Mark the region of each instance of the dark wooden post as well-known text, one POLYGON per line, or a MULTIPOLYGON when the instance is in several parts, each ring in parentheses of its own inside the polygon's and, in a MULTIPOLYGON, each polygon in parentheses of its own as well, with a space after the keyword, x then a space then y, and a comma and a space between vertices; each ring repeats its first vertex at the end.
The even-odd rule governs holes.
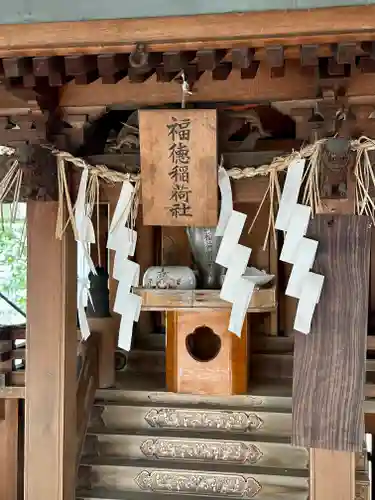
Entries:
POLYGON ((58 202, 49 202, 29 201, 27 214, 28 234, 28 265, 27 340, 28 354, 26 370, 26 426, 25 449, 25 500, 70 500, 74 499, 75 479, 76 429, 76 379, 77 347, 76 308, 76 245, 70 227, 61 240, 55 239, 55 231, 58 202))

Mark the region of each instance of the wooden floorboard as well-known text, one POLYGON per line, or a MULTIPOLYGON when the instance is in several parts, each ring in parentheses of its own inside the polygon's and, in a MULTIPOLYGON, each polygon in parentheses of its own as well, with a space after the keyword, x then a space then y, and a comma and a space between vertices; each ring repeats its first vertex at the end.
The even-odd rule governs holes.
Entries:
POLYGON ((309 230, 309 236, 320 241, 314 270, 326 276, 321 299, 316 309, 310 334, 306 335, 295 332, 293 387, 293 444, 301 446, 346 451, 361 451, 363 443, 364 431, 363 402, 364 396, 366 341, 368 306, 370 231, 368 220, 364 217, 347 215, 319 215, 312 221, 309 230))

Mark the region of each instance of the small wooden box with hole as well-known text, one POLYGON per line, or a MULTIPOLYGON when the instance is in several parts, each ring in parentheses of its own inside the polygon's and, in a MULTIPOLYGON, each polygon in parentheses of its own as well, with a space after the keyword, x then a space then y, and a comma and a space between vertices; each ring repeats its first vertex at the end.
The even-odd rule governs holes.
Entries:
POLYGON ((167 354, 166 358, 167 386, 169 391, 194 394, 227 395, 246 393, 247 388, 247 321, 245 320, 241 339, 226 329, 229 321, 230 310, 217 311, 208 310, 206 311, 175 311, 167 312, 167 354))

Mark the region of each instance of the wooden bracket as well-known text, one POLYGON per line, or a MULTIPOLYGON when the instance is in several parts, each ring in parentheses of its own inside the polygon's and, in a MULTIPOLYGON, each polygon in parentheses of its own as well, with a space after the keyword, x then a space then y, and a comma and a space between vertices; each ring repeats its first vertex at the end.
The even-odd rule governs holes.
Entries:
POLYGON ((338 137, 329 139, 323 150, 321 158, 322 171, 320 177, 320 188, 322 207, 319 213, 349 214, 355 214, 355 185, 353 172, 355 156, 350 150, 348 139, 338 137))

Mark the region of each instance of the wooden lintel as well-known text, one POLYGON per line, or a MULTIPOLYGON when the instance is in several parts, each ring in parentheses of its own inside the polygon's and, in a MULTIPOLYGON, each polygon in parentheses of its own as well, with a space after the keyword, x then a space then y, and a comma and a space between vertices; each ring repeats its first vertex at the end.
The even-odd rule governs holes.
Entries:
POLYGON ((237 48, 232 50, 232 61, 233 67, 241 69, 248 69, 251 64, 253 60, 255 52, 255 49, 251 48, 243 47, 245 48, 237 48))
POLYGON ((306 44, 308 45, 303 45, 301 48, 301 62, 302 66, 313 66, 313 67, 318 65, 318 45, 314 44, 306 44))
POLYGON ((336 55, 336 60, 338 64, 354 64, 357 51, 357 44, 354 42, 350 42, 348 43, 341 43, 336 46, 334 50, 336 55))
POLYGON ((358 41, 358 34, 366 30, 366 40, 375 40, 375 5, 313 9, 308 11, 296 10, 201 15, 169 18, 139 19, 108 20, 75 22, 35 23, 15 25, 0 25, 0 56, 11 57, 17 55, 64 55, 78 53, 130 52, 134 46, 134 41, 141 40, 152 51, 162 51, 187 49, 228 48, 246 46, 261 46, 272 44, 282 44, 286 41, 292 45, 308 43, 316 43, 322 40, 337 41, 358 41))
POLYGON ((196 55, 197 57, 197 65, 199 70, 204 71, 211 71, 215 69, 218 64, 222 61, 226 54, 226 50, 199 50, 196 55))
MULTIPOLYGON (((272 79, 267 65, 259 64, 259 61, 254 61, 249 68, 231 72, 225 81, 212 80, 211 74, 207 72, 195 76, 200 76, 199 81, 195 80, 193 93, 187 97, 187 102, 231 102, 254 102, 259 103, 272 101, 276 106, 278 101, 316 99, 318 95, 317 90, 317 82, 308 75, 301 73, 299 61, 295 60, 285 60, 285 78, 272 79), (252 70, 253 64, 257 64, 257 71, 252 70)), ((87 86, 77 86, 73 82, 66 85, 62 93, 60 103, 61 107, 120 105, 126 107, 137 106, 158 105, 181 102, 181 85, 177 82, 167 83, 157 82, 155 74, 141 85, 133 86, 128 80, 123 80, 115 85, 102 85, 99 81, 87 86)), ((367 98, 373 97, 373 90, 375 83, 375 75, 369 73, 358 74, 353 78, 345 78, 346 96, 350 99, 360 96, 367 98)), ((342 82, 342 77, 333 79, 338 83, 342 82)))
POLYGON ((195 57, 195 51, 183 51, 185 52, 179 51, 168 51, 163 54, 163 64, 164 68, 167 73, 176 72, 180 71, 186 68, 189 64, 195 57))

